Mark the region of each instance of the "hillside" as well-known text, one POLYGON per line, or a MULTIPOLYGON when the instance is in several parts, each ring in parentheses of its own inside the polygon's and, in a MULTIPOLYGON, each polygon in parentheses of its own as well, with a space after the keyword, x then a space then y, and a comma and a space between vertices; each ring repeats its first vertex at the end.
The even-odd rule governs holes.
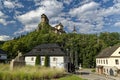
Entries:
MULTIPOLYGON (((8 57, 10 59, 14 58, 17 54, 17 52, 18 50, 24 54, 28 52, 34 47, 40 44, 47 43, 56 43, 60 44, 63 48, 64 50, 69 49, 68 52, 69 53, 73 56, 74 56, 76 52, 78 56, 78 63, 81 63, 83 67, 91 67, 95 67, 95 56, 104 48, 118 44, 120 44, 120 37, 119 39, 120 34, 118 33, 100 33, 99 35, 95 34, 84 34, 68 33, 61 33, 63 34, 55 33, 54 30, 56 30, 49 25, 50 24, 45 23, 42 26, 40 22, 40 24, 38 26, 38 30, 36 30, 27 34, 28 35, 18 37, 13 40, 8 41, 3 44, 2 49, 3 49, 8 52, 9 52, 8 57), (41 26, 43 27, 41 29, 41 26), (89 63, 89 66, 88 65, 89 63)), ((75 62, 75 58, 77 57, 72 57, 71 60, 73 62, 75 62)))

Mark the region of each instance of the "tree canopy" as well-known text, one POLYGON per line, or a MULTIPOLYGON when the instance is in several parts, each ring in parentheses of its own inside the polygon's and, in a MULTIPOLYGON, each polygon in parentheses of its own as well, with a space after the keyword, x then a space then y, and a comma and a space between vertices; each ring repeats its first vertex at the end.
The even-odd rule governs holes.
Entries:
MULTIPOLYGON (((114 46, 112 45, 120 44, 120 33, 115 32, 111 33, 107 32, 99 33, 99 35, 97 34, 82 34, 68 33, 64 33, 60 35, 53 32, 45 27, 46 28, 38 31, 34 31, 29 33, 24 36, 21 36, 17 38, 14 38, 14 40, 11 40, 4 43, 1 47, 3 49, 9 53, 8 56, 9 60, 10 59, 14 58, 17 54, 17 52, 18 50, 25 54, 26 53, 30 51, 34 47, 41 44, 46 43, 57 43, 64 47, 63 50, 69 49, 69 53, 72 55, 75 55, 76 52, 78 55, 78 63, 82 64, 83 67, 95 67, 95 58, 98 53, 103 49, 109 46, 114 46)), ((72 57, 72 61, 74 62, 75 61, 75 57, 72 57)), ((51 25, 46 25, 47 27, 51 25)), ((39 25, 40 27, 40 24, 39 25)))

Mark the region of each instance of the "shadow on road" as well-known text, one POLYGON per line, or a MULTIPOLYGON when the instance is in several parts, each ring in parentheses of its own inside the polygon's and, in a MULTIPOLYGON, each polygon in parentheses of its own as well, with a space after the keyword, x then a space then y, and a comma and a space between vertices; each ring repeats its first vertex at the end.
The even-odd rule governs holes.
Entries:
POLYGON ((87 72, 76 72, 77 75, 89 75, 91 73, 87 72))

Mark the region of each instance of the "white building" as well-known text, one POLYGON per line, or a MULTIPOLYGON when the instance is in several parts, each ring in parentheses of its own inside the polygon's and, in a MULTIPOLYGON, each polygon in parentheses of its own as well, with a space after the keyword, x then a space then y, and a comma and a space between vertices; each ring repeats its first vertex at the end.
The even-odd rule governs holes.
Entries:
POLYGON ((0 49, 0 62, 5 62, 7 59, 7 52, 3 51, 5 50, 0 49))
POLYGON ((112 46, 114 47, 109 47, 103 50, 103 52, 102 50, 100 54, 98 54, 98 56, 96 58, 96 70, 99 74, 114 75, 119 75, 120 73, 120 46, 112 46))
POLYGON ((62 51, 61 47, 57 44, 43 44, 39 45, 34 48, 29 52, 25 54, 25 61, 26 65, 35 65, 36 56, 39 55, 40 57, 40 62, 41 60, 40 65, 43 66, 44 66, 45 57, 46 55, 49 56, 49 63, 50 67, 59 68, 65 68, 65 63, 66 65, 67 59, 66 54, 62 51))

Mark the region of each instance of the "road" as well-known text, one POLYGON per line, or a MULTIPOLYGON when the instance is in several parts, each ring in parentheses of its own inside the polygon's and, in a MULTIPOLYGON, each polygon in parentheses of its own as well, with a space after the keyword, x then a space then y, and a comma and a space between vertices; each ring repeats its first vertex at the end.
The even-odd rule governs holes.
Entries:
POLYGON ((77 72, 77 74, 78 76, 84 79, 91 80, 120 80, 120 77, 116 77, 110 76, 101 75, 91 72, 91 69, 83 69, 77 72))

